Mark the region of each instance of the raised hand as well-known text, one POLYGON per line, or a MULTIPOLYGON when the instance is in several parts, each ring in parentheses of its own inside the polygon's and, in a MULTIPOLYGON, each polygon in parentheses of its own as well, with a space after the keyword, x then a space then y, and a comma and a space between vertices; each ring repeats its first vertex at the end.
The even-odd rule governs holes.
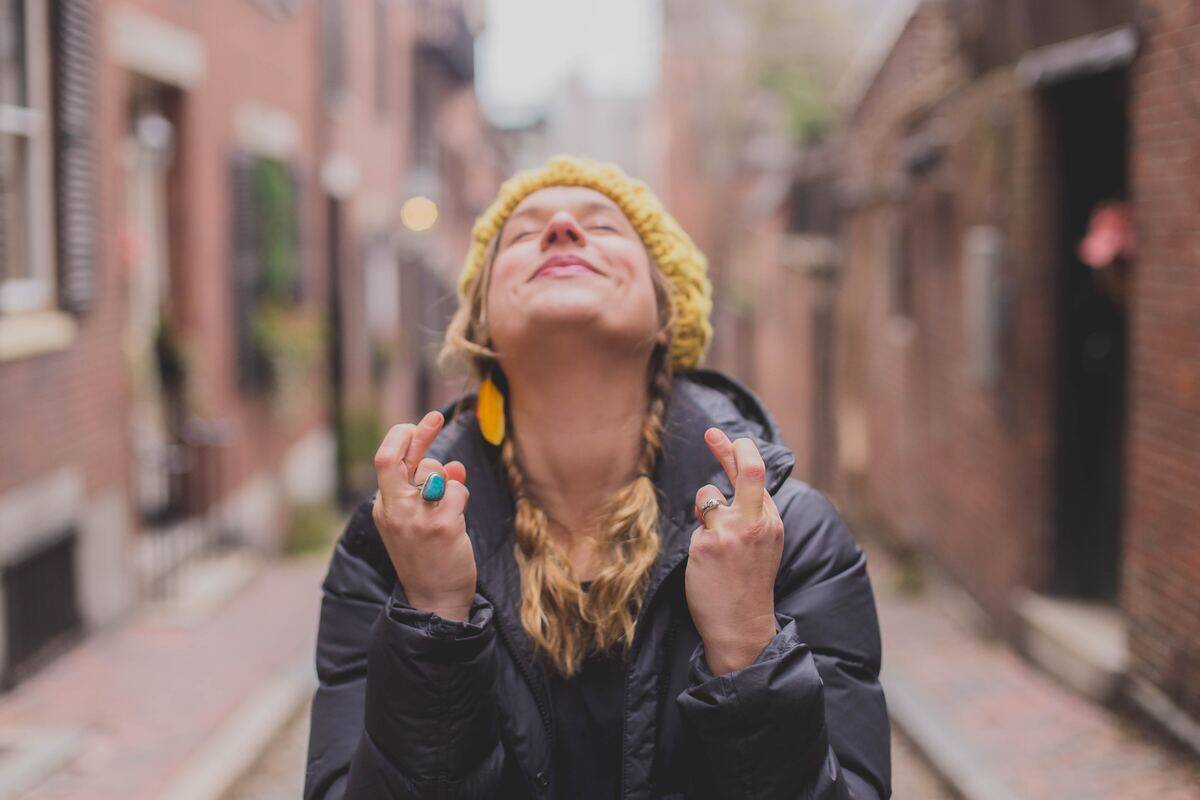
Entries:
POLYGON ((707 499, 715 498, 723 504, 706 512, 702 525, 693 532, 685 575, 685 593, 691 615, 704 642, 707 662, 714 675, 724 674, 749 665, 776 634, 774 610, 774 584, 782 556, 784 532, 781 516, 765 485, 765 465, 753 440, 743 437, 733 442, 718 428, 708 428, 704 438, 736 489, 731 504, 717 487, 708 483, 696 493, 696 515, 707 499))
POLYGON ((374 459, 379 488, 372 510, 373 517, 409 603, 416 609, 434 612, 446 619, 467 620, 476 588, 476 565, 472 547, 466 532, 465 511, 469 495, 465 467, 461 462, 453 461, 444 465, 424 455, 441 430, 445 420, 439 411, 431 411, 416 425, 409 423, 392 426, 378 449, 374 459), (434 472, 446 479, 445 495, 437 504, 423 499, 418 485, 434 472))

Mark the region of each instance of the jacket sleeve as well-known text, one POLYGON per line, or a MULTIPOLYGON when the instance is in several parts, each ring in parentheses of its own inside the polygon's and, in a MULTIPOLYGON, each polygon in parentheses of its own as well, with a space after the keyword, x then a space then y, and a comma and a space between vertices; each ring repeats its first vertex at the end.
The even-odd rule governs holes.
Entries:
POLYGON ((776 587, 777 634, 752 664, 726 675, 714 676, 708 667, 701 642, 691 656, 688 688, 677 698, 685 721, 702 743, 721 797, 760 798, 804 798, 814 800, 885 800, 891 796, 890 729, 884 694, 880 684, 881 644, 875 601, 866 570, 866 557, 825 495, 791 478, 787 499, 780 509, 785 529, 785 550, 776 587))
POLYGON ((472 798, 493 796, 501 778, 503 754, 496 723, 496 707, 491 692, 494 676, 494 633, 491 604, 477 594, 467 621, 448 621, 432 613, 414 610, 407 603, 372 521, 369 503, 359 506, 336 546, 324 584, 316 651, 318 685, 313 702, 304 793, 305 800, 383 800, 387 798, 472 798))

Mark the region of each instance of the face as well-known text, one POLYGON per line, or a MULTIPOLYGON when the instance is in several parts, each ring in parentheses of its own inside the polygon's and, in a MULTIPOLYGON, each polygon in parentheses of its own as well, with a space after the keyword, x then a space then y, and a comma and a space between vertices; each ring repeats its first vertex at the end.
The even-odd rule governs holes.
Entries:
POLYGON ((501 230, 487 290, 487 313, 493 344, 501 352, 522 352, 525 345, 566 333, 583 333, 588 341, 607 347, 624 347, 637 352, 648 352, 659 324, 657 302, 650 270, 655 268, 638 234, 616 203, 602 193, 585 187, 555 186, 532 192, 514 209, 501 230))

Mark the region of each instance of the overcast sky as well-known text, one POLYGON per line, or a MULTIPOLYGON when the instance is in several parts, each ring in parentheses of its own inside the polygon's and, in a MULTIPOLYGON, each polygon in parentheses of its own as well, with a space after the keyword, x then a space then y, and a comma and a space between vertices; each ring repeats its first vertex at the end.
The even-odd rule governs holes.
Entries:
POLYGON ((555 87, 576 67, 591 90, 606 94, 645 94, 656 88, 660 66, 660 5, 658 0, 486 0, 486 28, 476 45, 476 83, 484 113, 497 125, 519 124, 536 115, 555 87))

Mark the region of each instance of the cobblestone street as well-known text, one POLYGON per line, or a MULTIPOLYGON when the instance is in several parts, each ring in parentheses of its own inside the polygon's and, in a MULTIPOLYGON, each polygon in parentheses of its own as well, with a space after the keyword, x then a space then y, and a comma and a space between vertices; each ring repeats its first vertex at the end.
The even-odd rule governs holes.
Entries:
MULTIPOLYGON (((962 623, 962 615, 951 612, 957 599, 933 571, 904 570, 864 529, 857 536, 865 549, 879 611, 884 649, 882 678, 894 724, 921 738, 919 751, 969 787, 974 796, 1056 800, 1069 797, 1121 800, 1200 800, 1200 769, 1197 764, 1114 712, 1075 694, 1023 659, 1005 643, 981 638, 962 623)), ((921 787, 902 787, 902 765, 897 764, 895 797, 923 797, 921 787)))
POLYGON ((256 726, 273 724, 271 712, 282 691, 289 697, 309 691, 309 677, 293 678, 302 662, 311 660, 324 557, 273 560, 259 568, 246 584, 196 620, 150 609, 124 626, 90 638, 0 700, 0 728, 10 731, 55 729, 75 732, 77 745, 60 766, 34 784, 30 800, 105 800, 191 796, 209 781, 195 778, 234 769, 243 738, 239 732, 248 718, 256 726))
POLYGON ((958 795, 949 790, 923 760, 910 742, 893 725, 892 740, 893 798, 897 800, 957 800, 958 795))
POLYGON ((304 706, 281 732, 253 769, 229 791, 224 800, 295 800, 302 796, 311 706, 311 702, 304 706))

